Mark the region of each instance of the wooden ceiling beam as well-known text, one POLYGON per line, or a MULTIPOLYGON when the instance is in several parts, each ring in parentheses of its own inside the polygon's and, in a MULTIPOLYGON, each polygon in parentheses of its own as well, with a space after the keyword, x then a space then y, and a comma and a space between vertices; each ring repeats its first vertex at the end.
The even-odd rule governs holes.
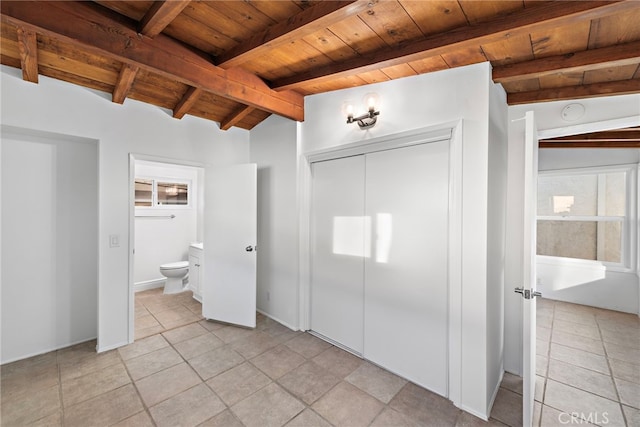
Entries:
POLYGON ((219 56, 216 62, 218 66, 225 68, 235 67, 266 54, 272 49, 302 38, 308 35, 326 28, 349 17, 372 7, 379 0, 351 0, 347 1, 327 1, 319 2, 284 21, 273 25, 219 56))
POLYGON ((592 70, 636 64, 640 63, 640 41, 561 55, 552 56, 538 59, 495 67, 492 74, 495 83, 505 83, 542 77, 557 73, 580 72, 592 70))
POLYGON ((38 84, 38 54, 37 37, 36 32, 18 26, 17 31, 18 45, 20 57, 23 80, 38 84))
POLYGON ((611 142, 640 142, 640 129, 636 128, 629 128, 625 129, 620 129, 582 134, 554 138, 541 140, 547 142, 602 142, 606 141, 611 142))
POLYGON ((173 111, 173 117, 178 119, 182 119, 184 117, 197 101, 200 96, 203 92, 201 89, 194 87, 190 87, 182 98, 179 102, 175 107, 173 111))
POLYGON ((238 123, 249 114, 255 110, 255 108, 245 105, 241 105, 240 107, 233 111, 230 115, 220 122, 220 129, 225 131, 236 125, 238 123))
POLYGON ((149 37, 154 37, 161 33, 182 11, 185 7, 189 4, 190 0, 163 0, 159 1, 155 1, 140 22, 139 27, 139 32, 149 37))
POLYGON ((116 60, 229 99, 262 110, 298 121, 304 120, 304 103, 302 95, 292 91, 278 92, 271 89, 255 75, 240 69, 223 70, 213 64, 202 54, 162 34, 152 39, 138 34, 135 23, 94 3, 70 1, 57 2, 9 1, 3 0, 0 4, 1 22, 26 28, 69 43, 84 51, 116 60))
POLYGON ((507 101, 508 105, 514 105, 562 100, 579 99, 594 97, 618 95, 640 93, 640 79, 632 79, 630 80, 625 80, 577 86, 570 86, 538 90, 537 91, 519 92, 507 94, 507 101))
POLYGON ((640 141, 599 141, 577 142, 555 141, 539 140, 539 148, 640 148, 640 141))
POLYGON ((139 70, 139 67, 130 65, 125 63, 122 67, 115 86, 112 96, 112 102, 122 104, 126 98, 134 82, 136 76, 139 70))
POLYGON ((492 20, 434 35, 415 42, 386 48, 369 54, 363 55, 338 63, 316 68, 307 72, 274 81, 271 86, 278 90, 293 89, 303 85, 323 83, 337 78, 355 75, 385 67, 389 67, 412 61, 420 60, 459 50, 474 48, 478 46, 509 39, 570 24, 598 18, 607 15, 637 8, 637 2, 632 0, 621 1, 582 1, 532 2, 533 6, 497 17, 492 20))

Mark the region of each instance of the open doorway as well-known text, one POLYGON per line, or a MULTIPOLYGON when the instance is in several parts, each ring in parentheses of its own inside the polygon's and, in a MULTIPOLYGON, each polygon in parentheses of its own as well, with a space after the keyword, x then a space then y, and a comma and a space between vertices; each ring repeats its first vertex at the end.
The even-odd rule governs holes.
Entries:
POLYGON ((536 355, 536 409, 540 425, 567 422, 588 422, 596 424, 636 425, 639 413, 636 395, 640 389, 638 355, 640 351, 640 321, 638 317, 638 204, 638 166, 640 162, 640 143, 632 140, 638 128, 627 128, 541 140, 539 158, 537 274, 537 284, 545 298, 538 301, 536 355), (574 399, 558 399, 562 396, 572 395, 574 399))
POLYGON ((197 255, 203 251, 204 167, 196 164, 132 154, 130 158, 130 241, 131 249, 129 268, 130 309, 129 314, 129 342, 194 322, 202 319, 201 298, 197 279, 199 263, 197 255))
POLYGON ((93 139, 2 125, 0 129, 2 138, 0 143, 2 207, 1 211, 2 275, 1 301, 2 325, 1 360, 3 364, 94 339, 97 335, 98 305, 98 178, 99 141, 93 139))
MULTIPOLYGON (((559 351, 569 349, 568 352, 574 352, 574 347, 563 345, 567 348, 559 347, 564 344, 554 341, 561 340, 563 332, 565 338, 573 336, 565 334, 570 334, 580 337, 575 332, 582 331, 585 333, 590 333, 585 331, 589 330, 593 332, 597 331, 598 336, 588 337, 583 337, 597 341, 596 338, 604 337, 607 332, 603 332, 603 324, 614 325, 610 318, 615 317, 623 318, 627 328, 626 330, 627 334, 637 333, 638 320, 637 315, 616 313, 599 309, 593 309, 587 308, 583 305, 577 306, 584 310, 593 310, 593 313, 599 313, 610 317, 602 323, 594 316, 596 315, 587 313, 587 315, 571 313, 567 313, 572 305, 565 302, 558 303, 554 302, 547 303, 545 299, 539 300, 538 321, 536 348, 537 355, 533 357, 536 362, 536 378, 537 382, 534 396, 536 401, 533 415, 534 425, 539 425, 541 415, 546 417, 549 422, 549 416, 556 416, 554 423, 556 424, 560 421, 556 417, 561 414, 570 414, 572 407, 570 402, 564 402, 559 413, 558 402, 554 402, 554 396, 558 396, 558 388, 566 387, 572 387, 570 391, 580 394, 581 390, 574 385, 569 385, 566 378, 563 382, 558 376, 558 367, 550 366, 559 364, 558 361, 562 362, 562 355, 559 351), (572 320, 568 318, 572 316, 575 329, 568 331, 555 331, 549 326, 555 326, 557 323, 561 325, 565 322, 563 326, 569 326, 572 320), (591 330, 589 325, 581 325, 575 320, 580 320, 591 323, 591 330), (556 378, 547 379, 547 376, 551 376, 554 369, 556 378), (543 408, 548 407, 546 414, 543 408), (547 386, 552 383, 551 389, 547 386)), ((589 132, 594 132, 621 127, 638 126, 638 116, 623 119, 617 119, 608 121, 588 123, 584 124, 546 130, 539 132, 539 139, 544 140, 589 132)), ((602 354, 598 354, 594 353, 582 356, 591 359, 597 359, 602 361, 601 357, 607 352, 607 346, 616 345, 615 343, 611 343, 601 340, 599 347, 602 354)), ((633 287, 635 291, 630 298, 631 304, 637 304, 638 299, 637 288, 637 270, 632 267, 629 275, 635 284, 633 287)), ((618 385, 621 381, 629 380, 630 378, 625 379, 617 378, 613 375, 609 375, 609 381, 620 397, 622 394, 618 385)), ((628 231, 627 236, 636 242, 631 244, 637 249, 637 231, 628 231)), ((637 190, 631 191, 633 199, 630 206, 637 210, 637 190)), ((619 352, 619 357, 625 358, 629 351, 637 355, 637 349, 633 348, 631 350, 627 350, 619 352)), ((542 289, 543 297, 549 296, 549 291, 544 289, 544 279, 541 287, 538 283, 538 290, 542 289)), ((623 151, 617 151, 618 155, 622 155, 625 159, 622 163, 629 163, 630 159, 621 152, 623 151)), ((575 149, 572 153, 568 152, 566 157, 576 160, 575 149)), ((521 302, 521 298, 513 298, 517 305, 510 305, 513 307, 520 307, 521 302)), ((612 402, 611 396, 608 397, 599 395, 599 398, 609 399, 606 403, 612 402)), ((637 251, 636 255, 631 255, 631 261, 635 261, 637 266, 637 251)), ((618 412, 616 416, 626 416, 626 412, 618 412)), ((625 404, 621 405, 613 401, 618 408, 624 408, 625 404)), ((565 274, 565 277, 571 277, 576 278, 574 274, 565 274)), ((609 362, 607 363, 611 367, 609 373, 613 372, 613 365, 609 362)), ((593 371, 604 376, 607 372, 601 372, 593 371)), ((579 410, 580 406, 576 405, 572 410, 579 410)), ((589 368, 578 366, 576 370, 589 368)), ((602 157, 602 151, 600 155, 596 155, 596 159, 602 157)), ((606 290, 611 293, 614 288, 610 288, 606 290)), ((575 350, 586 351, 586 349, 577 348, 575 350)), ((542 155, 539 162, 544 163, 542 155)), ((588 396, 583 396, 586 403, 588 396)), ((583 338, 579 338, 576 342, 580 342, 583 338)), ((520 347, 520 355, 522 355, 522 347, 520 347)), ((561 372, 569 372, 569 368, 561 372)), ((620 425, 625 425, 624 419, 620 425)), ((597 345, 597 343, 589 341, 592 344, 597 345)), ((600 380, 607 380, 601 376, 600 380)), ((560 196, 565 196, 568 194, 560 194, 560 196)), ((535 270, 540 270, 537 265, 535 270)), ((630 335, 627 335, 627 343, 630 335)), ((576 165, 579 166, 590 166, 588 165, 576 165)), ((637 159, 635 169, 637 170, 637 159)), ((576 374, 573 379, 578 378, 576 374)), ((606 162, 610 165, 613 162, 606 162)), ((593 159, 593 154, 589 156, 593 159)), ((602 418, 597 421, 602 422, 602 418)), ((635 367, 636 372, 639 368, 635 367)), ((514 379, 513 375, 509 378, 514 379)), ((518 270, 517 266, 514 271, 518 270)), ((515 164, 518 160, 514 160, 515 164)), ((506 307, 510 307, 508 303, 506 307)))

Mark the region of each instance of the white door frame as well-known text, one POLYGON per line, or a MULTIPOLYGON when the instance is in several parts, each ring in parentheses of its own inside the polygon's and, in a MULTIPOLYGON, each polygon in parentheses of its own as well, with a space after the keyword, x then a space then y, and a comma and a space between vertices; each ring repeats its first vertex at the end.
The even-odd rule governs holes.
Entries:
MULTIPOLYGON (((202 163, 137 153, 129 153, 129 206, 128 255, 128 282, 129 287, 128 300, 128 344, 133 343, 135 338, 135 294, 134 271, 135 228, 135 162, 140 160, 161 163, 202 168, 204 170, 206 165, 202 163)), ((199 184, 200 191, 203 191, 204 181, 199 184)))
MULTIPOLYGON (((537 135, 539 140, 573 135, 584 133, 603 131, 635 126, 640 126, 640 117, 636 116, 629 116, 616 119, 596 121, 597 122, 580 123, 563 127, 538 130, 537 135)), ((520 344, 516 360, 523 361, 524 340, 523 327, 522 321, 523 317, 523 308, 521 304, 518 310, 519 314, 516 318, 519 324, 518 329, 521 335, 518 340, 520 344)), ((537 164, 537 158, 523 161, 521 170, 524 171, 525 167, 533 167, 533 163, 537 164)), ((512 293, 513 283, 505 283, 505 289, 508 294, 512 293)), ((520 375, 524 375, 524 367, 520 363, 519 371, 514 373, 520 375)), ((638 239, 640 242, 640 228, 638 231, 638 239)), ((515 119, 511 121, 523 120, 521 119, 515 119)), ((531 203, 537 203, 534 199, 531 203)), ((640 253, 638 261, 640 264, 640 253)), ((640 205, 640 196, 638 204, 640 205)))
MULTIPOLYGON (((524 292, 529 291, 533 294, 536 284, 536 266, 535 262, 536 246, 536 220, 538 161, 538 134, 533 111, 528 111, 525 115, 524 172, 523 192, 524 196, 523 223, 524 223, 523 238, 524 245, 523 274, 521 288, 524 292)), ((522 299, 523 345, 523 407, 522 418, 523 426, 530 427, 533 419, 535 389, 536 357, 536 298, 522 299)))
POLYGON ((310 326, 310 318, 311 248, 310 230, 312 209, 311 202, 312 182, 311 163, 319 161, 414 145, 437 140, 450 139, 449 150, 450 173, 449 180, 449 275, 448 285, 449 293, 448 326, 449 330, 448 361, 448 397, 458 408, 461 403, 461 397, 462 285, 462 179, 463 175, 462 162, 462 145, 463 119, 437 125, 375 138, 308 153, 300 153, 298 159, 299 205, 299 243, 300 247, 299 270, 299 329, 308 330, 310 326))

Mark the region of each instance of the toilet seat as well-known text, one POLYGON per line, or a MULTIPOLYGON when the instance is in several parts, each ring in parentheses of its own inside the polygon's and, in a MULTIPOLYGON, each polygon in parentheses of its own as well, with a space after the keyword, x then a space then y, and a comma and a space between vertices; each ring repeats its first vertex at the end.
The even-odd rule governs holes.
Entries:
POLYGON ((180 261, 178 262, 173 262, 160 265, 160 269, 165 270, 181 269, 190 267, 188 261, 180 261))

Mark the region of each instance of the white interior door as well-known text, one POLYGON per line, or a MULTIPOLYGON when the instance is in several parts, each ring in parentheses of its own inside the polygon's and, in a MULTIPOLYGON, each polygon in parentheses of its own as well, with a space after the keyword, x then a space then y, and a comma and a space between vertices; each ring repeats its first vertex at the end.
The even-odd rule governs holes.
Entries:
POLYGON ((310 322, 311 330, 360 354, 363 350, 363 313, 364 295, 363 257, 370 257, 370 218, 364 217, 364 184, 365 168, 364 155, 316 163, 312 165, 313 182, 311 240, 312 249, 311 282, 311 299, 310 322))
POLYGON ((372 218, 372 255, 365 258, 364 353, 365 358, 441 395, 447 396, 448 360, 448 204, 449 182, 449 141, 442 141, 375 153, 366 154, 366 204, 365 215, 372 218))
POLYGON ((201 286, 203 302, 203 314, 204 318, 250 327, 256 327, 256 256, 257 234, 257 166, 253 163, 220 168, 208 167, 205 172, 204 267, 201 286))
POLYGON ((533 111, 528 111, 525 116, 524 186, 523 191, 524 202, 523 269, 522 287, 523 303, 523 426, 527 427, 532 425, 534 402, 536 358, 536 302, 535 297, 536 271, 535 259, 536 253, 536 208, 538 164, 538 143, 537 130, 533 111))

